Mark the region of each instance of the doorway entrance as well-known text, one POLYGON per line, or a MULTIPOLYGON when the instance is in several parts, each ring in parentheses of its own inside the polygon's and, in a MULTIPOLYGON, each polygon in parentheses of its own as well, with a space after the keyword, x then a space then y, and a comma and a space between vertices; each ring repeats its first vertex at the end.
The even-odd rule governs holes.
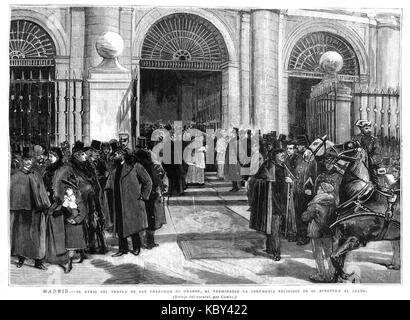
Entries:
POLYGON ((308 99, 310 98, 311 88, 319 83, 322 79, 308 78, 294 78, 290 77, 288 85, 288 96, 289 118, 289 132, 290 136, 296 137, 298 135, 302 135, 307 134, 307 109, 308 99))
POLYGON ((222 77, 221 72, 203 71, 167 70, 156 70, 142 69, 140 75, 140 123, 142 128, 156 123, 171 124, 175 121, 182 121, 184 125, 195 124, 199 129, 214 128, 219 128, 221 124, 221 92, 222 88, 221 81, 222 77))
POLYGON ((139 82, 140 87, 139 98, 139 112, 137 116, 140 134, 144 134, 145 128, 159 123, 172 125, 174 121, 182 121, 184 126, 191 124, 195 128, 202 130, 209 128, 216 129, 222 127, 222 82, 226 83, 228 54, 224 40, 218 29, 209 21, 197 15, 188 13, 176 13, 161 18, 150 27, 142 44, 140 66, 139 82))

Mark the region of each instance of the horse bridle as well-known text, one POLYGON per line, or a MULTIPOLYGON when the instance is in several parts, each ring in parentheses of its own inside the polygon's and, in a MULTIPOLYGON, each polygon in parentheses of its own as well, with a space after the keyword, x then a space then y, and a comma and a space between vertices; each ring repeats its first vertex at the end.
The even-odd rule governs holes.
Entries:
POLYGON ((326 152, 326 143, 325 143, 327 139, 327 135, 326 135, 320 138, 318 138, 321 142, 317 148, 316 148, 314 152, 310 147, 310 146, 307 147, 307 151, 308 149, 311 153, 312 151, 312 153, 315 158, 318 151, 323 145, 324 147, 324 155, 326 152))

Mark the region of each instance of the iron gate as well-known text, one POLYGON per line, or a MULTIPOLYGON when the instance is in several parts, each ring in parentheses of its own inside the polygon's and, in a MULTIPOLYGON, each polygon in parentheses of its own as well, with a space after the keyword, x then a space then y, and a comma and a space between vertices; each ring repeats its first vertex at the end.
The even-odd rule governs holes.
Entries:
POLYGON ((9 120, 10 142, 12 151, 21 151, 24 146, 30 147, 36 144, 40 144, 47 148, 58 145, 64 141, 69 141, 71 145, 76 140, 84 140, 82 120, 84 112, 83 90, 83 81, 81 77, 77 78, 73 75, 69 78, 68 72, 64 77, 60 78, 55 75, 53 70, 34 70, 18 72, 12 69, 10 76, 9 109, 9 120))
POLYGON ((327 135, 329 140, 336 141, 336 130, 337 122, 336 115, 337 83, 331 83, 327 86, 313 87, 311 95, 306 104, 307 108, 306 112, 307 118, 307 133, 310 140, 312 141, 317 138, 322 136, 327 135))

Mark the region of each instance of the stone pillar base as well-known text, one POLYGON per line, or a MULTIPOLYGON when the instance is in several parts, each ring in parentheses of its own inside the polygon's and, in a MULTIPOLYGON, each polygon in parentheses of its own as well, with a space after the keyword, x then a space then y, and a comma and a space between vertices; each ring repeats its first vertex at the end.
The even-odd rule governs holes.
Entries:
MULTIPOLYGON (((109 72, 111 68, 100 70, 99 66, 90 70, 88 80, 90 95, 90 140, 94 139, 102 141, 108 141, 113 138, 118 139, 121 123, 124 118, 130 119, 131 117, 124 117, 124 111, 131 113, 131 110, 123 110, 122 103, 132 80, 130 71, 119 70, 115 72, 109 72)), ((131 137, 131 132, 127 132, 131 137)))
POLYGON ((351 139, 352 132, 351 131, 351 104, 352 100, 351 89, 343 84, 339 83, 337 88, 336 97, 336 106, 335 110, 336 124, 336 143, 343 143, 351 139))

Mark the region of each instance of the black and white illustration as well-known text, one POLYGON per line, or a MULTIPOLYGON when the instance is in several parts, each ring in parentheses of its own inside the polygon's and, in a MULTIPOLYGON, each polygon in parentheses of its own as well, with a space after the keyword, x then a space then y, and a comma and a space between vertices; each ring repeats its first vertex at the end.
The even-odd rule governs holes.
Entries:
POLYGON ((9 27, 9 175, 9 251, 9 286, 98 285, 298 285, 355 283, 388 284, 401 283, 401 123, 401 9, 307 9, 172 7, 57 5, 11 5, 9 27))

